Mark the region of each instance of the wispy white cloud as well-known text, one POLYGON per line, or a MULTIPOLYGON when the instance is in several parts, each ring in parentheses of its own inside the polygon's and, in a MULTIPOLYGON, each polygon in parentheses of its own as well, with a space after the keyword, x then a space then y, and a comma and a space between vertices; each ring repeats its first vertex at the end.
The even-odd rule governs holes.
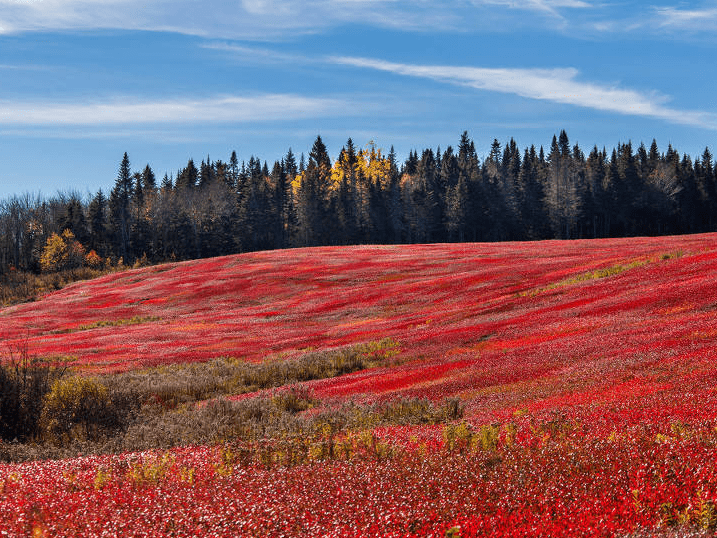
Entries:
POLYGON ((47 65, 29 64, 0 64, 0 70, 11 71, 55 71, 59 68, 52 66, 47 65))
MULTIPOLYGON (((593 4, 584 0, 470 0, 474 6, 503 6, 515 11, 529 11, 544 17, 534 17, 531 22, 535 23, 537 19, 541 18, 558 22, 558 26, 553 26, 554 29, 559 29, 563 30, 569 27, 570 23, 570 18, 564 13, 568 9, 579 9, 594 8, 593 4)), ((522 19, 524 25, 526 20, 522 19)))
POLYGON ((450 29, 456 31, 479 27, 491 27, 490 22, 501 11, 526 10, 561 17, 560 13, 566 9, 592 7, 588 0, 426 0, 239 0, 207 0, 203 2, 192 0, 0 0, 0 34, 48 30, 117 29, 169 31, 214 38, 272 40, 285 39, 296 33, 310 33, 345 24, 362 24, 406 30, 437 31, 450 29))
POLYGON ((573 68, 537 69, 493 68, 402 64, 367 58, 345 57, 334 57, 329 60, 337 64, 379 70, 407 76, 418 77, 484 90, 512 94, 531 99, 541 100, 627 115, 655 118, 674 123, 717 130, 717 115, 708 112, 679 110, 665 105, 670 99, 655 92, 645 93, 617 86, 578 81, 579 71, 573 68))
POLYGON ((200 44, 201 48, 226 52, 231 54, 245 62, 259 63, 265 65, 268 63, 286 63, 297 64, 316 63, 316 60, 304 55, 283 52, 261 47, 242 45, 230 42, 222 42, 211 41, 200 44))
POLYGON ((227 38, 282 39, 294 32, 306 33, 349 22, 361 22, 385 27, 424 28, 445 26, 446 20, 457 21, 454 10, 435 10, 435 3, 424 0, 315 0, 308 2, 300 0, 210 0, 203 2, 187 0, 0 0, 0 33, 13 33, 29 31, 67 29, 119 29, 168 31, 201 36, 227 38))
POLYGON ((668 35, 672 37, 681 37, 699 34, 713 33, 717 25, 717 1, 711 0, 709 7, 689 8, 670 6, 642 6, 630 16, 612 16, 608 13, 606 17, 596 19, 585 28, 586 32, 589 28, 600 33, 634 34, 636 32, 649 35, 668 35))
POLYGON ((535 11, 548 13, 553 15, 557 14, 559 9, 564 8, 579 8, 581 9, 594 7, 591 3, 583 0, 491 0, 472 0, 473 5, 485 5, 504 6, 515 9, 535 11))
POLYGON ((656 7, 654 10, 655 14, 654 18, 659 28, 671 29, 683 31, 695 32, 708 31, 713 32, 717 23, 717 7, 698 9, 682 9, 674 7, 656 7))
POLYGON ((0 0, 0 33, 11 33, 32 30, 103 28, 124 28, 127 23, 122 24, 123 18, 126 22, 135 18, 126 16, 128 12, 120 8, 134 1, 112 0, 33 0, 0 0))
POLYGON ((89 103, 59 103, 20 101, 0 101, 0 125, 51 126, 98 126, 144 124, 185 124, 240 123, 293 120, 346 114, 349 104, 341 100, 330 98, 314 98, 297 95, 266 94, 248 97, 226 96, 210 99, 186 99, 164 100, 118 99, 89 103))

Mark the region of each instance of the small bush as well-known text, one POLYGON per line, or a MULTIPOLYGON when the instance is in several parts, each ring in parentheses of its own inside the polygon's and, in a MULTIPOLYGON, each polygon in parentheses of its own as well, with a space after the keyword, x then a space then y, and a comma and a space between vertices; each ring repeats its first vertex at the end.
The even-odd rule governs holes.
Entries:
POLYGON ((476 434, 471 425, 465 422, 457 424, 449 424, 444 427, 443 432, 444 447, 449 452, 464 452, 473 448, 476 442, 476 434))
POLYGON ((463 417, 463 409, 458 399, 450 398, 437 403, 425 398, 394 398, 364 407, 373 423, 366 424, 367 426, 385 424, 433 424, 453 421, 463 417))
POLYGON ((141 487, 150 484, 154 484, 166 478, 172 469, 176 464, 176 458, 170 453, 164 453, 161 458, 157 456, 148 458, 148 460, 139 462, 131 466, 128 473, 128 477, 131 483, 136 487, 141 487))
POLYGON ((291 413, 297 413, 313 407, 315 403, 308 389, 300 385, 296 385, 282 390, 277 390, 272 397, 272 402, 279 410, 291 413))
POLYGON ((85 256, 84 262, 86 266, 92 269, 101 269, 103 265, 104 261, 94 250, 90 250, 85 256))
POLYGON ((448 452, 463 452, 478 449, 487 452, 494 452, 498 447, 499 438, 501 429, 499 425, 482 425, 477 431, 469 424, 465 422, 455 424, 449 424, 444 427, 443 434, 444 446, 448 452))
POLYGON ((0 366, 0 438, 4 440, 15 440, 23 442, 35 439, 39 432, 39 423, 44 399, 54 381, 62 376, 63 371, 41 365, 38 361, 30 359, 26 347, 22 347, 16 352, 11 352, 10 362, 0 366))
POLYGON ((111 415, 111 401, 106 387, 97 381, 89 378, 77 376, 64 379, 60 379, 54 382, 50 391, 45 398, 41 416, 41 426, 44 434, 48 440, 61 444, 74 439, 91 440, 98 439, 105 428, 106 417, 111 415))

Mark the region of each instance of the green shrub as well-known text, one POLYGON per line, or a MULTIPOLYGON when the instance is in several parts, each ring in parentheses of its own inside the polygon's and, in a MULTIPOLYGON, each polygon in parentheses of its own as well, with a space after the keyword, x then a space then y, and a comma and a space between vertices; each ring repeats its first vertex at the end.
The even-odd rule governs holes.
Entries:
POLYGON ((449 452, 464 452, 470 450, 475 446, 477 438, 476 433, 470 424, 464 422, 456 424, 447 424, 443 429, 444 448, 449 452))
POLYGON ((444 445, 447 451, 452 452, 462 452, 479 449, 488 452, 494 452, 497 448, 501 429, 499 425, 495 424, 482 425, 477 431, 469 424, 465 422, 446 424, 443 430, 444 445))
POLYGON ((107 417, 112 415, 111 402, 107 388, 102 384, 94 379, 78 376, 56 380, 45 398, 40 421, 43 432, 47 439, 56 443, 62 444, 73 439, 90 440, 98 439, 103 431, 107 429, 107 417))

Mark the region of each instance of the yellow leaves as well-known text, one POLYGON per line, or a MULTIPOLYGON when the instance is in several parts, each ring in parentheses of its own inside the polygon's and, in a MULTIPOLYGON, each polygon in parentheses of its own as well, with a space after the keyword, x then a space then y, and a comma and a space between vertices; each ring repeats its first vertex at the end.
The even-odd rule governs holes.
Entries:
POLYGON ((358 164, 364 176, 373 182, 381 184, 383 188, 390 178, 391 170, 391 164, 389 160, 383 156, 380 149, 376 149, 371 141, 369 145, 370 150, 360 150, 358 164))
POLYGON ((297 193, 301 187, 301 186, 303 179, 303 174, 297 174, 293 179, 291 182, 292 193, 293 193, 295 197, 297 193))
POLYGON ((93 379, 79 376, 58 379, 54 382, 50 391, 46 396, 40 420, 43 429, 48 439, 57 442, 69 441, 74 438, 84 440, 94 437, 96 426, 108 412, 110 401, 108 390, 103 384, 93 379))
POLYGON ((178 470, 178 474, 180 482, 185 483, 189 485, 193 485, 195 480, 195 469, 192 467, 181 466, 178 470))
POLYGON ((112 478, 112 471, 101 466, 97 470, 97 472, 93 484, 95 490, 99 491, 103 489, 107 485, 111 482, 112 478))
POLYGON ((136 486, 144 486, 150 484, 155 484, 167 478, 170 471, 176 464, 176 458, 169 452, 165 452, 161 457, 155 456, 131 466, 128 475, 129 480, 136 486))
MULTIPOLYGON (((499 424, 488 424, 482 425, 477 431, 468 423, 463 421, 456 424, 455 423, 447 424, 443 430, 443 435, 444 445, 447 451, 452 452, 456 451, 460 452, 480 450, 486 452, 493 452, 497 449, 502 428, 499 424)), ((513 425, 504 430, 506 445, 511 446, 518 429, 513 425)))
MULTIPOLYGON (((318 176, 328 179, 328 191, 333 192, 337 191, 341 183, 352 175, 358 187, 371 183, 380 184, 382 188, 386 188, 391 176, 391 164, 388 158, 384 156, 381 149, 376 147, 373 141, 370 141, 365 148, 354 155, 355 161, 352 165, 348 152, 342 151, 329 171, 318 176)), ((301 188, 305 173, 299 173, 293 178, 291 185, 292 191, 295 195, 301 188)))
POLYGON ((454 526, 446 530, 445 537, 448 538, 460 538, 461 534, 461 527, 459 526, 454 526))
POLYGON ((336 190, 340 184, 348 175, 353 174, 359 183, 364 182, 373 182, 385 187, 390 177, 391 169, 391 164, 388 158, 384 157, 380 148, 376 148, 374 142, 370 140, 365 149, 360 150, 355 156, 356 162, 352 165, 349 161, 349 156, 346 152, 342 152, 334 164, 331 171, 331 179, 330 190, 336 190))
POLYGON ((221 463, 214 465, 215 472, 220 476, 227 477, 233 474, 236 461, 236 455, 229 445, 225 445, 221 447, 220 453, 221 463))
POLYGON ((61 235, 54 233, 47 239, 40 261, 43 271, 47 272, 58 271, 81 266, 85 261, 85 248, 76 240, 74 234, 66 228, 61 235))
POLYGON ((67 247, 62 237, 55 233, 53 233, 47 240, 40 260, 43 271, 49 272, 52 271, 58 271, 66 265, 68 256, 67 247))
POLYGON ((337 190, 342 181, 344 180, 347 174, 348 163, 346 161, 346 156, 343 152, 337 160, 332 168, 330 178, 331 176, 330 190, 337 190))

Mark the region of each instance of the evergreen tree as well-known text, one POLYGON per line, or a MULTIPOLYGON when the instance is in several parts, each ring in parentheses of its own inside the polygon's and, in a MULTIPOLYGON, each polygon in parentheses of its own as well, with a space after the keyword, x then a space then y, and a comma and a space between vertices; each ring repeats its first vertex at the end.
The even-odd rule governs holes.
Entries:
POLYGON ((481 170, 478 189, 480 194, 477 210, 478 221, 476 226, 479 230, 480 240, 494 241, 499 240, 506 240, 509 236, 509 222, 510 218, 504 181, 502 175, 501 146, 498 140, 494 139, 488 157, 484 162, 481 170))
POLYGON ((237 183, 239 175, 239 166, 236 151, 232 151, 229 163, 229 186, 236 188, 237 183))
POLYGON ((192 189, 197 186, 198 172, 193 160, 190 158, 185 168, 181 170, 177 176, 175 183, 175 188, 182 190, 192 189))
POLYGON ((295 157, 290 147, 286 155, 283 160, 284 170, 286 174, 289 181, 292 181, 294 177, 298 174, 298 169, 295 157))
POLYGON ((388 228, 387 232, 389 241, 393 243, 398 243, 402 241, 403 229, 403 223, 402 219, 403 211, 401 199, 401 189, 400 178, 395 151, 392 145, 388 157, 390 168, 389 167, 390 174, 388 182, 388 188, 386 192, 387 202, 386 201, 387 212, 388 228))
POLYGON ((199 176, 198 180, 200 189, 206 187, 213 183, 216 177, 215 169, 210 160, 208 155, 207 157, 207 161, 202 161, 200 167, 199 176))
POLYGON ((703 186, 705 193, 706 202, 705 204, 706 218, 703 223, 704 224, 703 231, 715 231, 717 227, 717 175, 715 171, 713 157, 708 147, 706 147, 701 157, 700 176, 700 182, 703 186))
POLYGON ((685 154, 678 166, 678 175, 681 187, 679 195, 680 219, 680 226, 679 231, 682 233, 695 233, 700 231, 699 226, 700 217, 701 195, 694 167, 691 158, 685 154))
POLYGON ((332 182, 336 183, 331 199, 331 213, 336 221, 336 236, 341 244, 355 244, 362 241, 361 234, 362 224, 361 215, 369 209, 361 206, 368 203, 367 198, 362 198, 359 189, 364 187, 359 179, 358 159, 353 141, 350 137, 342 149, 332 171, 332 182))
POLYGON ((293 184, 298 173, 298 168, 295 157, 290 147, 283 161, 283 165, 287 184, 287 196, 285 210, 285 225, 287 246, 292 246, 297 244, 297 239, 298 221, 297 217, 295 196, 293 184))
POLYGON ((511 138, 504 150, 500 166, 500 184, 506 212, 504 216, 506 230, 510 239, 525 239, 521 215, 522 200, 524 195, 522 185, 519 181, 521 166, 521 156, 515 140, 511 138))
POLYGON ((64 212, 61 213, 58 222, 58 231, 70 230, 76 240, 84 245, 88 239, 88 232, 82 200, 77 194, 71 194, 64 204, 64 212))
POLYGON ((107 210, 108 206, 107 201, 101 189, 100 189, 93 198, 88 207, 88 219, 89 237, 87 246, 89 250, 93 250, 103 257, 107 256, 109 248, 108 242, 109 242, 107 231, 107 210))
POLYGON ((411 183, 408 194, 410 194, 411 214, 409 221, 415 242, 431 242, 439 235, 442 225, 440 202, 437 195, 437 167, 434 153, 430 148, 423 151, 421 158, 418 163, 415 178, 411 183))
POLYGON ((272 207, 274 231, 274 248, 280 249, 288 247, 288 215, 291 202, 291 186, 282 162, 276 161, 273 166, 270 181, 273 187, 273 194, 272 207))
POLYGON ((246 171, 246 181, 239 180, 242 185, 242 191, 239 201, 240 234, 237 239, 243 251, 274 248, 273 234, 277 228, 272 224, 272 203, 273 193, 269 190, 268 179, 264 174, 265 170, 260 160, 251 155, 246 171))
POLYGON ((412 176, 417 173, 418 163, 418 156, 416 150, 411 150, 407 159, 404 165, 404 173, 412 176))
POLYGON ((155 192, 157 188, 155 175, 148 163, 142 173, 142 188, 146 195, 149 195, 155 192))
POLYGON ((331 162, 325 145, 318 135, 310 153, 308 163, 302 175, 297 194, 297 210, 301 239, 301 243, 305 246, 321 244, 327 244, 330 227, 327 208, 329 183, 331 170, 331 162))
POLYGON ((521 214, 522 232, 524 239, 542 239, 548 236, 544 226, 547 219, 543 203, 545 196, 542 182, 540 178, 540 164, 534 145, 530 149, 526 149, 519 173, 518 182, 521 186, 518 212, 521 214))
POLYGON ((552 224, 555 237, 567 239, 572 238, 579 213, 581 200, 579 191, 578 173, 571 154, 567 133, 563 129, 558 140, 554 135, 551 145, 551 150, 548 160, 548 183, 545 191, 548 214, 552 224))
POLYGON ((109 206, 110 212, 110 226, 114 248, 117 255, 123 258, 125 263, 130 262, 130 234, 132 223, 131 207, 134 191, 133 178, 131 172, 129 159, 127 153, 125 152, 119 168, 118 176, 110 196, 109 206))
POLYGON ((134 185, 134 194, 133 199, 135 210, 134 219, 139 220, 142 211, 144 206, 145 200, 143 185, 142 180, 142 176, 139 172, 135 172, 132 177, 134 185))
POLYGON ((169 177, 167 173, 166 172, 161 183, 160 188, 164 193, 170 192, 173 188, 173 182, 172 178, 169 177))
POLYGON ((148 224, 145 220, 145 197, 142 174, 135 172, 133 176, 134 186, 134 195, 132 203, 133 209, 132 225, 130 242, 133 258, 140 257, 146 253, 149 230, 148 224))
POLYGON ((472 141, 470 139, 467 131, 464 131, 461 135, 460 140, 458 146, 458 158, 460 167, 465 168, 468 160, 472 157, 475 152, 472 141))
POLYGON ((697 193, 697 207, 695 208, 697 221, 697 231, 703 232, 711 230, 713 217, 712 212, 713 206, 712 202, 714 195, 711 191, 713 190, 714 186, 712 175, 712 157, 709 149, 705 149, 701 157, 696 158, 694 164, 694 170, 697 193))
POLYGON ((589 236, 594 238, 607 236, 609 226, 609 207, 610 203, 608 198, 606 172, 606 155, 605 150, 601 151, 594 145, 586 161, 585 168, 585 178, 586 194, 583 203, 583 216, 586 227, 589 231, 589 236))

